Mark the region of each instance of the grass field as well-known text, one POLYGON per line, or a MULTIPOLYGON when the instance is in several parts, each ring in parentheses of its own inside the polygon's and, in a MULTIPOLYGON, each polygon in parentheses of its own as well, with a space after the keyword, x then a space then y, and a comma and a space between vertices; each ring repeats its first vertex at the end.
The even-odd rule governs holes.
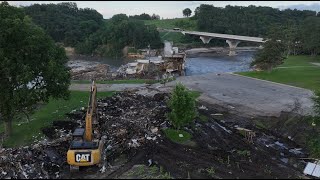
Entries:
POLYGON ((174 18, 176 19, 171 19, 153 20, 146 20, 143 22, 147 25, 154 25, 159 28, 168 29, 172 29, 177 27, 180 28, 187 30, 196 30, 196 20, 192 20, 189 18, 174 18))
MULTIPOLYGON (((144 21, 146 25, 155 25, 157 28, 166 29, 180 28, 186 30, 196 30, 197 26, 196 24, 196 20, 192 20, 189 18, 175 18, 177 19, 173 19, 153 20, 146 20, 144 21)), ((162 41, 166 40, 168 41, 172 41, 175 43, 182 43, 186 40, 184 40, 184 35, 180 32, 160 32, 160 36, 162 41)))
MULTIPOLYGON (((65 114, 70 112, 73 110, 78 109, 82 107, 86 107, 88 102, 89 96, 89 92, 71 91, 71 96, 69 100, 58 100, 50 99, 49 103, 42 106, 35 113, 30 116, 30 122, 26 124, 26 119, 22 118, 13 122, 13 133, 11 137, 5 141, 3 145, 6 147, 12 147, 30 144, 36 139, 39 139, 42 135, 41 128, 50 125, 53 121, 58 120, 62 120, 65 118, 65 114)), ((98 98, 101 97, 111 96, 114 92, 97 92, 98 98)), ((2 123, 0 130, 3 133, 4 128, 2 123)))
POLYGON ((320 63, 320 57, 316 57, 316 58, 308 56, 291 56, 285 60, 284 64, 281 65, 274 69, 270 72, 263 71, 257 72, 258 71, 250 72, 240 72, 236 74, 238 74, 265 80, 281 83, 304 88, 312 90, 320 90, 320 66, 313 65, 311 62, 320 63))
POLYGON ((187 132, 183 130, 178 130, 167 128, 169 129, 165 129, 164 132, 166 136, 167 137, 174 142, 183 144, 184 143, 188 141, 192 138, 192 135, 187 132), (179 136, 179 134, 182 134, 182 137, 179 136))

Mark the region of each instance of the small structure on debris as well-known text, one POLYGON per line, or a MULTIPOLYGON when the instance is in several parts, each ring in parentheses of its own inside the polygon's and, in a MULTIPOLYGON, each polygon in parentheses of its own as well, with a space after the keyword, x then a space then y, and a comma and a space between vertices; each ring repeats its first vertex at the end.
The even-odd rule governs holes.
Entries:
MULTIPOLYGON (((120 67, 117 72, 121 75, 125 76, 129 75, 130 76, 139 76, 148 74, 149 75, 154 75, 161 76, 161 74, 165 74, 167 73, 172 74, 176 73, 181 76, 182 75, 184 75, 185 66, 186 54, 184 53, 179 53, 178 48, 179 47, 172 47, 172 42, 165 41, 165 44, 163 56, 153 57, 148 57, 148 59, 138 59, 134 62, 133 63, 129 63, 120 67)), ((149 53, 149 50, 147 50, 147 53, 149 53)))

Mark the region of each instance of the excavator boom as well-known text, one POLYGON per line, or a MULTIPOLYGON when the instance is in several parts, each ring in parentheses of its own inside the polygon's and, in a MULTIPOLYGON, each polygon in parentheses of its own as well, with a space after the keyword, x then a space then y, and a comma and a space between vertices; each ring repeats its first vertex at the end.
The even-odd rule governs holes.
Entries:
POLYGON ((86 115, 85 123, 86 121, 85 140, 88 141, 92 141, 92 137, 93 131, 92 126, 93 118, 95 118, 96 114, 96 97, 97 91, 96 86, 94 80, 92 83, 89 100, 88 107, 86 115))
POLYGON ((87 112, 86 113, 85 124, 85 128, 76 128, 72 136, 73 136, 73 140, 70 145, 69 149, 67 153, 67 161, 70 166, 70 170, 77 169, 81 166, 88 166, 97 165, 101 162, 101 158, 102 150, 104 146, 104 141, 99 138, 95 133, 94 135, 94 130, 93 125, 97 125, 97 115, 96 111, 97 105, 97 88, 95 82, 93 81, 91 86, 87 112))

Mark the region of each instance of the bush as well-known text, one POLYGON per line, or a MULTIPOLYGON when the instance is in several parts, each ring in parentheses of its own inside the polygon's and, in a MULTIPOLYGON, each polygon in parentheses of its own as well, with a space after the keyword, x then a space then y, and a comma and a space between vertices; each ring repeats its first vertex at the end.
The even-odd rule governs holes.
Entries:
POLYGON ((172 110, 171 111, 168 115, 168 117, 171 122, 176 129, 180 129, 183 126, 188 124, 193 121, 197 114, 195 106, 195 98, 190 91, 187 90, 181 83, 177 84, 174 90, 168 103, 168 107, 172 110))
POLYGON ((313 116, 312 120, 313 120, 312 124, 315 126, 320 124, 320 91, 318 90, 317 90, 313 93, 315 94, 313 98, 312 96, 312 99, 314 103, 313 107, 315 115, 313 116))

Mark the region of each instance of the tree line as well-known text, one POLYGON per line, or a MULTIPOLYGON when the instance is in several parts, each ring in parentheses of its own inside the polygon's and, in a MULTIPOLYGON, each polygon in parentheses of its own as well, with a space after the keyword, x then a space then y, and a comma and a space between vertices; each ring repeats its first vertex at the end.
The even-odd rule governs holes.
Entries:
MULTIPOLYGON (((200 31, 229 34, 242 35, 247 36, 262 37, 266 39, 277 38, 277 40, 281 40, 286 48, 284 48, 286 55, 308 54, 315 55, 320 53, 320 14, 315 11, 290 9, 281 10, 270 7, 255 6, 251 5, 247 7, 237 6, 231 6, 229 5, 224 8, 220 7, 215 7, 212 5, 202 4, 195 9, 192 19, 197 21, 197 29, 200 31)), ((217 43, 214 39, 211 44, 217 43)))
POLYGON ((155 14, 153 14, 150 16, 149 14, 143 13, 139 15, 137 15, 129 16, 129 19, 144 20, 160 20, 160 16, 155 14))
POLYGON ((35 4, 24 8, 26 14, 30 16, 35 23, 41 27, 57 42, 63 43, 64 46, 68 46, 75 47, 76 52, 80 54, 90 55, 113 56, 122 56, 122 49, 126 46, 132 46, 136 48, 145 48, 150 44, 151 48, 160 48, 162 45, 159 34, 155 26, 146 26, 142 20, 153 19, 159 19, 160 17, 154 14, 151 16, 145 13, 140 15, 130 16, 123 14, 114 15, 111 19, 105 20, 102 15, 93 9, 85 8, 84 9, 78 8, 76 3, 64 2, 65 3, 51 4, 35 4))

